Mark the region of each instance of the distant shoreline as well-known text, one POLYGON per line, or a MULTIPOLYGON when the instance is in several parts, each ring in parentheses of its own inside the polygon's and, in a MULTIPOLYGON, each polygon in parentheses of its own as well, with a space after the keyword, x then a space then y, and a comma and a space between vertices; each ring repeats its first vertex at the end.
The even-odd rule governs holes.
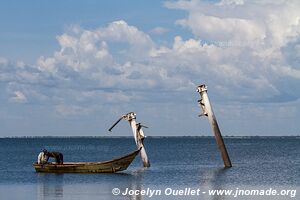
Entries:
MULTIPOLYGON (((132 138, 132 136, 7 136, 3 137, 0 137, 0 139, 28 139, 33 138, 31 139, 48 138, 117 138, 132 138)), ((291 138, 300 139, 300 135, 281 136, 226 136, 225 134, 224 138, 240 139, 255 138, 291 138)), ((160 138, 214 138, 214 136, 147 136, 147 138, 151 138, 155 139, 160 138)))

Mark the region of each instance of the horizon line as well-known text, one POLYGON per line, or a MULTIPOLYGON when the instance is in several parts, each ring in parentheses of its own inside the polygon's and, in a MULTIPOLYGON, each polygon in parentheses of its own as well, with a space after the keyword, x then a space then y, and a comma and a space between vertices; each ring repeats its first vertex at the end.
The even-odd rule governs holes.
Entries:
MULTIPOLYGON (((10 138, 14 139, 14 138, 18 139, 16 138, 130 138, 133 136, 92 136, 94 135, 86 136, 51 136, 47 135, 49 136, 0 136, 0 139, 10 138)), ((224 138, 268 138, 276 138, 295 137, 300 137, 300 135, 245 135, 241 136, 235 135, 237 136, 231 135, 225 135, 224 138)), ((196 136, 190 135, 177 135, 179 136, 173 135, 162 135, 160 136, 145 136, 148 138, 179 138, 183 137, 200 138, 214 138, 214 136, 213 135, 207 136, 209 135, 200 135, 196 136)))

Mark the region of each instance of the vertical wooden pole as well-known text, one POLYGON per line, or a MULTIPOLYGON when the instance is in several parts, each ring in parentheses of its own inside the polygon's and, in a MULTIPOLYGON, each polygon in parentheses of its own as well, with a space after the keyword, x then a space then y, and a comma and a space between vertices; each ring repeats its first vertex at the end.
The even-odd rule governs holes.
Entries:
POLYGON ((232 166, 227 150, 222 137, 221 132, 218 125, 217 121, 210 103, 207 93, 207 88, 204 84, 199 86, 198 85, 197 92, 200 94, 200 98, 199 102, 203 112, 200 116, 207 116, 209 120, 212 130, 215 136, 216 141, 219 149, 221 153, 222 158, 224 162, 225 167, 232 167, 232 166))
POLYGON ((132 129, 135 141, 138 149, 142 148, 141 149, 140 153, 142 160, 144 168, 145 167, 150 167, 150 162, 148 159, 145 148, 143 142, 144 134, 141 126, 140 129, 137 125, 136 120, 136 114, 132 112, 126 115, 126 118, 129 122, 132 129))

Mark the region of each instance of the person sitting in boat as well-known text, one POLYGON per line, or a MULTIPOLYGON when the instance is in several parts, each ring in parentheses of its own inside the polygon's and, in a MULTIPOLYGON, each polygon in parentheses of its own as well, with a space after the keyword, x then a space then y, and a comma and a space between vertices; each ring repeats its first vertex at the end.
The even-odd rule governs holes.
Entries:
POLYGON ((55 158, 56 165, 57 164, 63 164, 63 154, 59 152, 48 152, 46 153, 47 157, 47 163, 50 156, 51 157, 55 158))
POLYGON ((48 159, 48 156, 46 155, 47 151, 48 150, 44 149, 39 153, 38 158, 38 164, 43 164, 47 163, 48 159))

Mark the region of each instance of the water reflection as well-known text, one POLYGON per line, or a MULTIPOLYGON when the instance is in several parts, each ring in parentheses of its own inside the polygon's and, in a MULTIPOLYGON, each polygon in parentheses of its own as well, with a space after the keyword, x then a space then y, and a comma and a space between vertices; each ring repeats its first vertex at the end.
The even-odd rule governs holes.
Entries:
POLYGON ((64 175, 62 174, 50 174, 38 173, 37 176, 37 183, 38 181, 37 188, 37 199, 42 200, 52 199, 56 199, 58 200, 63 199, 63 181, 64 175))
MULTIPOLYGON (((141 190, 143 183, 143 169, 141 169, 130 173, 101 174, 45 174, 41 173, 37 174, 37 200, 46 200, 53 199, 57 200, 70 199, 78 199, 82 200, 89 199, 124 199, 124 196, 120 195, 116 196, 112 195, 112 188, 119 188, 122 193, 128 188, 128 190, 141 190), (72 183, 68 182, 72 179, 72 180, 76 179, 77 181, 72 183)), ((135 200, 142 200, 144 196, 138 195, 126 195, 125 198, 135 200)))
MULTIPOLYGON (((126 179, 125 182, 121 183, 119 188, 121 192, 130 191, 140 191, 144 189, 143 187, 144 177, 144 171, 148 169, 146 168, 140 168, 136 170, 131 172, 132 173, 118 173, 114 175, 122 175, 120 174, 126 175, 126 179)), ((139 193, 134 194, 130 193, 131 194, 128 194, 124 197, 123 195, 115 196, 112 197, 112 199, 124 199, 139 200, 143 200, 144 198, 144 196, 139 194, 139 193), (123 196, 122 198, 120 197, 123 196)), ((117 186, 116 184, 112 184, 111 187, 111 189, 115 188, 117 186)))
MULTIPOLYGON (((136 190, 141 191, 143 188, 143 182, 144 176, 143 178, 144 171, 148 168, 141 168, 131 174, 135 177, 130 183, 130 189, 133 190, 138 191, 136 190)), ((130 196, 130 199, 133 200, 143 200, 143 196, 139 194, 135 195, 130 196)))
MULTIPOLYGON (((208 192, 208 190, 222 190, 228 188, 228 181, 226 181, 226 174, 232 169, 230 168, 218 168, 216 169, 210 169, 202 174, 203 177, 205 177, 205 181, 202 187, 204 191, 208 192)), ((213 200, 223 200, 227 197, 219 195, 218 195, 212 195, 211 198, 213 200)), ((208 195, 207 192, 206 195, 208 195)))

